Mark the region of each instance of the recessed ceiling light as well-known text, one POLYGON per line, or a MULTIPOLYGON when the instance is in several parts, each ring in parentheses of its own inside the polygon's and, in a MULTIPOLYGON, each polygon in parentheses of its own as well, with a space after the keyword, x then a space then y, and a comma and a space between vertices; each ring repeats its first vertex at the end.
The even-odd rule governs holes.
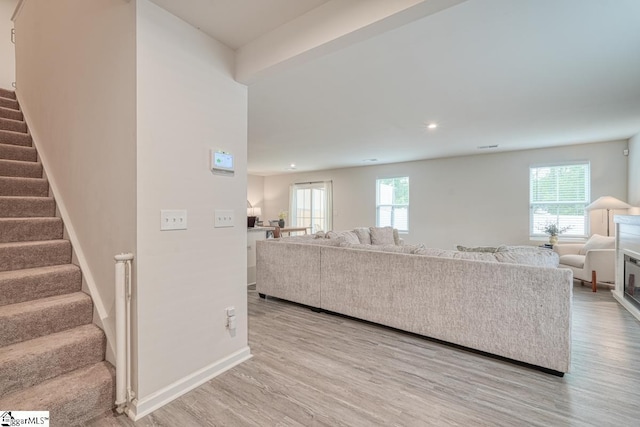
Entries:
POLYGON ((438 126, 438 124, 436 123, 429 123, 427 126, 428 129, 432 130, 437 128, 438 126))
POLYGON ((288 166, 292 169, 295 169, 296 167, 297 166, 293 163, 292 163, 288 166))

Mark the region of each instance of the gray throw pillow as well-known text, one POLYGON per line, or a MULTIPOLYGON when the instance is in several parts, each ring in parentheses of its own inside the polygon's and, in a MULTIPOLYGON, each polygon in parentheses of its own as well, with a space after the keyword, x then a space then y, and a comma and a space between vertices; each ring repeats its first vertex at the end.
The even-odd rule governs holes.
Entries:
POLYGON ((376 245, 395 245, 396 243, 394 237, 393 228, 389 226, 390 227, 370 227, 371 244, 376 245))
POLYGON ((508 248, 504 245, 503 245, 496 247, 466 247, 461 245, 457 245, 457 250, 461 252, 483 252, 490 253, 503 252, 508 250, 508 248))
POLYGON ((372 244, 371 239, 370 233, 370 229, 367 227, 360 227, 353 230, 357 236, 359 240, 359 243, 364 244, 372 244))

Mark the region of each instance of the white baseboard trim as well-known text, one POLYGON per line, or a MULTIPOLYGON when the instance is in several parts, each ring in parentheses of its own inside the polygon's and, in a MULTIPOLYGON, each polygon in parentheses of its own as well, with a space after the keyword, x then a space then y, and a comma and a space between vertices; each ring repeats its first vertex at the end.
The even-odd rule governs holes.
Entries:
POLYGON ((194 389, 213 378, 251 358, 250 348, 248 346, 214 363, 191 374, 148 396, 138 399, 134 399, 131 405, 127 408, 126 413, 132 420, 136 421, 186 393, 194 389))

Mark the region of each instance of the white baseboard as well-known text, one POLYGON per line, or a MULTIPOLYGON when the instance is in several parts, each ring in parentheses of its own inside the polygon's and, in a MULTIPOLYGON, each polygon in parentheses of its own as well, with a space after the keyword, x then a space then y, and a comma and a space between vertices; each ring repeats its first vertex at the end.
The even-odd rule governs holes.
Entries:
POLYGON ((129 417, 135 421, 147 415, 186 393, 194 389, 213 378, 251 358, 250 348, 248 346, 216 362, 191 374, 148 396, 134 400, 126 412, 129 417))

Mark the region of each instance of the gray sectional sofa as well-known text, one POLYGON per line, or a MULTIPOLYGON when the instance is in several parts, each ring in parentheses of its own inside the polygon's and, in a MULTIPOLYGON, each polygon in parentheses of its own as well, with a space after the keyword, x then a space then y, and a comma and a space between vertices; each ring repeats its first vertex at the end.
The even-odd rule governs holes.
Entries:
POLYGON ((262 296, 266 295, 373 322, 532 365, 558 375, 568 372, 570 367, 572 278, 571 271, 557 268, 557 254, 547 250, 519 248, 492 253, 470 253, 410 247, 385 250, 348 243, 341 239, 316 239, 310 238, 274 239, 257 242, 257 290, 262 296))

